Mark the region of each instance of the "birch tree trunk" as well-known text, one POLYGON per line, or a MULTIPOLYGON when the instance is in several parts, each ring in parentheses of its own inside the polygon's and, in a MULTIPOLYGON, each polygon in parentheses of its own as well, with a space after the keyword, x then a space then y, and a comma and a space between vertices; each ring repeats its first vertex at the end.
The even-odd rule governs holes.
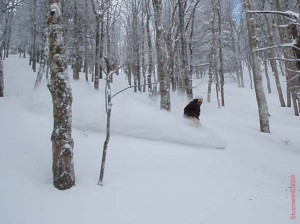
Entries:
POLYGON ((150 14, 150 0, 145 0, 146 2, 146 28, 147 34, 148 52, 148 71, 147 78, 148 88, 148 92, 152 92, 152 83, 153 65, 152 48, 152 41, 150 29, 150 23, 151 19, 150 14))
POLYGON ((67 62, 65 56, 65 44, 63 34, 63 27, 62 22, 61 7, 58 0, 50 0, 50 12, 47 24, 49 29, 49 48, 50 70, 51 77, 48 86, 52 97, 53 105, 53 111, 54 125, 51 138, 52 142, 53 162, 52 170, 53 172, 53 183, 55 187, 61 190, 68 189, 75 185, 75 178, 73 160, 73 150, 74 142, 72 136, 72 94, 67 71, 67 62))
MULTIPOLYGON (((193 74, 194 59, 193 50, 193 42, 194 30, 195 18, 195 14, 197 7, 198 3, 199 5, 200 0, 197 0, 197 3, 196 1, 192 11, 191 16, 190 36, 189 43, 189 53, 190 61, 189 72, 189 76, 192 80, 193 74)), ((192 83, 190 87, 192 88, 192 83)), ((192 97, 193 99, 193 95, 192 93, 192 97)))
POLYGON ((231 37, 231 43, 233 51, 234 66, 237 79, 238 88, 239 87, 241 87, 241 77, 239 67, 238 57, 239 57, 237 53, 236 45, 240 44, 236 41, 234 30, 234 23, 233 19, 230 19, 229 21, 231 37))
POLYGON ((141 82, 140 65, 140 40, 138 32, 139 32, 138 21, 138 10, 137 1, 135 0, 132 3, 132 29, 133 35, 133 54, 134 60, 133 58, 134 66, 133 70, 134 80, 134 92, 141 91, 141 85, 140 87, 141 82))
MULTIPOLYGON (((270 63, 274 78, 275 78, 276 86, 280 103, 281 107, 285 107, 285 103, 281 86, 279 76, 279 74, 276 61, 274 60, 270 60, 270 63)), ((273 34, 271 30, 269 22, 267 17, 264 18, 266 18, 268 34, 268 41, 270 45, 271 46, 275 45, 275 43, 273 39, 273 34)), ((268 57, 271 58, 275 58, 275 52, 273 48, 268 50, 268 57)))
POLYGON ((95 0, 91 0, 92 2, 92 6, 96 20, 96 27, 95 34, 96 32, 95 54, 94 79, 93 78, 94 84, 94 89, 98 90, 99 88, 99 78, 100 74, 99 70, 100 66, 99 67, 100 59, 100 24, 101 20, 100 15, 98 12, 98 4, 95 3, 95 0))
POLYGON ((215 48, 213 48, 213 52, 214 58, 213 57, 214 63, 213 67, 214 71, 215 85, 216 93, 216 95, 218 107, 219 109, 221 105, 220 103, 220 99, 219 95, 220 89, 220 84, 218 70, 218 66, 217 49, 215 48))
POLYGON ((101 163, 100 174, 99 178, 98 185, 102 186, 103 184, 104 175, 106 159, 107 152, 108 146, 110 139, 110 122, 111 118, 112 102, 111 90, 110 83, 110 77, 108 77, 112 74, 108 73, 106 77, 106 86, 105 90, 106 96, 105 94, 106 100, 106 111, 107 115, 106 130, 106 138, 103 145, 103 150, 101 163))
POLYGON ((100 25, 100 35, 99 52, 99 61, 100 59, 99 66, 99 73, 98 86, 99 84, 99 79, 103 79, 103 71, 104 53, 104 43, 105 31, 104 27, 105 27, 104 19, 105 3, 107 3, 107 0, 102 0, 100 6, 100 25))
POLYGON ((269 79, 268 68, 267 57, 267 53, 265 52, 263 52, 263 56, 264 56, 263 60, 264 66, 264 70, 267 82, 267 87, 269 95, 272 91, 271 90, 270 77, 269 79))
POLYGON ((73 39, 74 37, 73 44, 74 48, 73 51, 75 50, 73 57, 73 78, 74 80, 78 80, 79 79, 80 65, 79 40, 79 28, 78 13, 77 0, 75 0, 74 5, 74 30, 73 39))
MULTIPOLYGON (((280 15, 276 15, 276 21, 278 25, 278 31, 281 44, 282 43, 286 43, 288 42, 287 29, 279 28, 282 24, 283 23, 282 18, 280 15)), ((287 81, 286 84, 286 92, 287 100, 286 98, 287 106, 287 107, 291 107, 291 95, 290 86, 291 86, 289 81, 287 81)), ((279 0, 275 0, 275 10, 278 11, 284 11, 288 9, 288 1, 285 1, 285 4, 282 4, 283 8, 280 7, 280 3, 279 0)), ((289 80, 290 74, 291 73, 287 70, 291 68, 291 62, 286 61, 284 62, 285 68, 286 80, 289 80)), ((289 49, 283 49, 283 55, 285 59, 289 59, 289 56, 287 55, 291 55, 291 50, 289 49)))
POLYGON ((88 76, 88 71, 90 63, 88 63, 88 48, 89 50, 88 45, 88 23, 87 25, 88 17, 88 5, 87 1, 89 0, 85 0, 85 24, 84 33, 85 31, 84 38, 85 46, 84 63, 84 69, 86 82, 88 82, 89 81, 88 76))
POLYGON ((217 6, 218 19, 219 37, 219 55, 220 65, 219 69, 220 81, 221 101, 221 105, 224 106, 225 106, 224 85, 224 80, 223 57, 222 40, 222 32, 221 15, 221 7, 220 0, 218 0, 218 8, 217 6))
POLYGON ((36 17, 37 19, 36 10, 36 6, 37 8, 36 3, 38 1, 34 0, 33 5, 33 36, 32 53, 32 68, 34 72, 36 72, 37 56, 36 51, 37 53, 36 44, 37 27, 37 22, 36 17))
POLYGON ((160 104, 160 108, 169 111, 171 110, 170 93, 169 81, 167 76, 164 71, 164 49, 163 44, 164 46, 163 29, 161 20, 162 6, 162 0, 152 0, 153 8, 154 8, 155 26, 156 36, 156 40, 157 64, 158 81, 159 81, 161 99, 160 104))
MULTIPOLYGON (((243 67, 243 63, 241 57, 242 53, 241 52, 241 48, 239 42, 237 42, 237 47, 238 63, 238 67, 240 75, 241 87, 244 88, 245 84, 244 86, 243 67)), ((239 32, 237 32, 238 38, 239 40, 239 32)))
POLYGON ((145 37, 145 31, 146 33, 145 23, 144 16, 145 18, 145 13, 144 9, 145 9, 144 1, 143 0, 141 4, 142 6, 141 24, 141 37, 142 41, 141 46, 141 65, 143 81, 142 87, 142 91, 145 92, 146 92, 146 81, 147 83, 146 74, 146 68, 145 51, 145 44, 146 46, 145 37))
POLYGON ((215 54, 214 56, 215 42, 215 30, 214 25, 216 16, 215 12, 213 12, 213 16, 211 20, 211 27, 212 37, 210 50, 209 63, 209 69, 208 73, 209 77, 208 84, 207 101, 208 102, 212 101, 211 100, 211 95, 212 87, 213 76, 214 72, 213 71, 214 60, 215 54))
POLYGON ((180 54, 181 62, 181 69, 183 73, 184 80, 186 93, 188 100, 190 100, 193 98, 192 83, 192 78, 188 70, 187 51, 185 33, 185 16, 186 0, 178 0, 179 21, 180 38, 181 45, 181 56, 180 54))
MULTIPOLYGON (((247 12, 246 16, 246 20, 248 32, 249 50, 252 57, 252 69, 253 73, 254 85, 255 90, 259 116, 260 130, 261 132, 270 133, 269 123, 268 112, 268 108, 266 99, 265 94, 263 89, 262 76, 260 73, 260 64, 257 53, 255 52, 256 48, 256 36, 254 20, 251 14, 247 12)), ((244 9, 247 10, 251 10, 251 1, 249 0, 245 0, 243 1, 244 9)))
POLYGON ((41 52, 41 58, 40 65, 36 80, 35 82, 34 89, 38 88, 46 71, 48 59, 49 48, 48 37, 48 30, 49 29, 45 28, 44 33, 43 42, 41 52))

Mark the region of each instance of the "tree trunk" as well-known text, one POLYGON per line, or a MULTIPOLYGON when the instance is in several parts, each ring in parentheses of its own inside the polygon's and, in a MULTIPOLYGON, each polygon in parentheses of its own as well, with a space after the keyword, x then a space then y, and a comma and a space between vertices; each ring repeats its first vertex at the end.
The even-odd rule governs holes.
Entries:
POLYGON ((46 72, 47 65, 48 59, 49 44, 48 41, 48 29, 46 28, 45 27, 44 34, 42 48, 41 53, 42 57, 40 63, 40 65, 36 80, 34 87, 34 89, 38 88, 42 80, 42 78, 46 72))
POLYGON ((134 86, 134 92, 141 91, 141 85, 140 87, 141 81, 140 83, 141 78, 140 69, 140 39, 138 33, 138 8, 136 0, 132 1, 132 24, 133 48, 133 62, 134 66, 133 70, 134 86))
MULTIPOLYGON (((260 63, 256 51, 255 53, 256 47, 256 36, 254 20, 251 14, 247 12, 246 16, 246 20, 248 31, 249 50, 252 57, 252 68, 254 81, 254 85, 256 96, 257 103, 258 107, 259 116, 260 130, 261 132, 270 133, 268 113, 268 108, 266 99, 265 94, 263 89, 262 76, 260 73, 260 63)), ((245 0, 243 1, 244 9, 247 10, 251 11, 251 1, 249 0, 245 0)))
POLYGON ((147 78, 148 88, 148 92, 152 92, 152 82, 153 66, 152 48, 152 44, 150 28, 151 17, 150 16, 150 0, 144 0, 148 2, 146 2, 146 28, 147 34, 148 52, 148 71, 147 78))
POLYGON ((99 14, 97 11, 97 6, 99 5, 96 5, 95 0, 91 0, 92 2, 92 6, 96 20, 96 27, 95 31, 96 35, 95 48, 95 58, 94 81, 94 89, 98 90, 99 88, 99 78, 100 74, 99 70, 100 66, 99 67, 100 59, 100 25, 101 19, 99 14))
MULTIPOLYGON (((99 61, 100 59, 99 66, 99 79, 103 79, 103 70, 104 52, 104 40, 105 32, 104 25, 105 27, 104 20, 104 14, 103 16, 104 10, 104 3, 101 3, 101 11, 103 12, 100 17, 100 37, 99 54, 99 61)), ((98 81, 99 83, 99 80, 98 81)))
POLYGON ((219 68, 220 82, 221 100, 221 105, 224 106, 225 106, 224 85, 224 77, 223 60, 222 37, 221 17, 221 7, 220 0, 218 0, 218 6, 217 11, 218 15, 218 19, 219 37, 219 56, 220 64, 219 68))
POLYGON ((271 93, 271 89, 270 80, 268 72, 267 59, 267 54, 268 53, 264 52, 264 56, 263 60, 264 66, 264 70, 267 82, 267 87, 269 95, 271 93))
POLYGON ((231 45, 233 50, 234 64, 234 68, 237 80, 238 87, 241 87, 241 78, 239 66, 238 58, 236 46, 236 45, 240 44, 236 41, 234 30, 234 22, 231 18, 229 22, 230 27, 231 39, 231 45))
MULTIPOLYGON (((212 37, 210 50, 209 63, 209 69, 208 73, 209 77, 208 84, 207 101, 208 102, 212 101, 211 100, 211 94, 212 88, 211 88, 213 80, 213 76, 214 72, 213 69, 215 54, 214 56, 215 48, 215 22, 216 14, 214 10, 213 12, 213 16, 211 20, 211 27, 212 37)), ((213 3, 212 1, 212 5, 213 7, 213 3)))
POLYGON ((158 80, 159 82, 161 99, 160 104, 160 108, 169 111, 171 110, 170 94, 169 89, 169 83, 168 78, 165 73, 164 70, 164 48, 163 46, 164 42, 163 33, 163 29, 161 21, 162 5, 162 0, 152 0, 152 2, 154 10, 155 23, 156 39, 157 63, 158 80))
POLYGON ((37 19, 36 10, 36 0, 34 0, 33 7, 33 32, 32 36, 33 35, 32 52, 32 68, 35 73, 36 71, 37 56, 36 53, 37 52, 36 45, 36 38, 37 30, 37 26, 36 22, 37 24, 36 17, 37 19))
MULTIPOLYGON (((200 0, 197 0, 197 1, 194 6, 191 15, 191 22, 190 31, 189 48, 190 63, 189 70, 189 76, 192 80, 193 76, 193 69, 194 63, 193 46, 193 40, 194 30, 195 18, 195 14, 197 7, 198 3, 199 5, 200 0)), ((192 89, 192 86, 191 87, 192 89)))
POLYGON ((99 181, 98 180, 98 185, 102 186, 103 184, 104 175, 106 159, 107 152, 109 140, 110 140, 110 122, 112 106, 112 100, 110 84, 110 77, 107 75, 109 75, 107 72, 106 81, 106 92, 105 90, 106 95, 107 111, 106 110, 107 115, 106 130, 106 138, 104 142, 103 149, 101 165, 99 181))
POLYGON ((51 78, 48 87, 52 97, 53 105, 53 112, 54 124, 51 138, 52 142, 53 162, 52 171, 53 169, 53 183, 55 187, 61 190, 68 189, 75 185, 75 177, 73 161, 73 150, 74 142, 72 136, 72 94, 67 71, 67 62, 65 56, 65 51, 63 35, 63 28, 61 14, 61 7, 58 0, 49 0, 50 5, 51 3, 49 16, 47 24, 49 29, 49 48, 50 68, 51 78))
POLYGON ((185 33, 185 14, 186 4, 186 0, 178 0, 178 4, 179 22, 180 39, 181 47, 181 56, 180 54, 181 62, 181 69, 183 73, 185 87, 188 100, 191 100, 193 97, 192 81, 192 77, 190 75, 188 67, 187 55, 187 51, 185 33))
MULTIPOLYGON (((284 99, 280 82, 278 68, 277 69, 277 64, 275 60, 270 60, 270 63, 274 78, 275 78, 276 86, 280 103, 281 107, 285 107, 285 103, 284 99)), ((268 41, 271 47, 272 46, 275 44, 275 43, 273 39, 273 33, 275 32, 272 33, 269 22, 268 21, 267 16, 266 19, 268 31, 268 41)), ((275 52, 273 48, 271 49, 269 49, 269 58, 275 58, 275 52)), ((274 29, 273 30, 274 32, 274 29)))
MULTIPOLYGON (((240 44, 241 43, 237 42, 237 46, 238 62, 238 68, 240 76, 241 87, 244 88, 245 84, 244 86, 244 80, 243 67, 243 63, 241 57, 242 53, 241 52, 240 44)), ((238 35, 238 40, 239 38, 239 33, 237 33, 238 35)))
POLYGON ((89 69, 88 63, 89 65, 88 60, 88 23, 87 25, 88 21, 88 5, 87 1, 89 0, 85 0, 85 17, 84 34, 85 51, 84 58, 84 69, 86 82, 88 82, 89 81, 88 76, 88 67, 89 69))
POLYGON ((73 78, 74 80, 78 80, 79 79, 80 67, 79 42, 79 27, 78 15, 77 0, 75 0, 74 5, 74 31, 73 38, 74 36, 73 44, 74 48, 73 51, 75 50, 73 57, 73 78))
POLYGON ((220 89, 220 84, 218 70, 218 66, 217 53, 217 49, 215 48, 213 48, 214 62, 214 67, 213 65, 214 71, 215 85, 217 102, 218 106, 219 109, 221 105, 220 103, 220 99, 219 95, 220 89))

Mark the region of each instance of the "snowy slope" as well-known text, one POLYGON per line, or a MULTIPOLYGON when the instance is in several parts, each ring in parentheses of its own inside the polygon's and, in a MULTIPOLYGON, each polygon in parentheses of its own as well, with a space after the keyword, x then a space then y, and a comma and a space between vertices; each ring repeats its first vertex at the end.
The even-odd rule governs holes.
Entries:
MULTIPOLYGON (((214 97, 211 104, 203 103, 201 117, 202 127, 198 129, 186 125, 182 118, 182 109, 187 102, 176 94, 172 95, 172 112, 168 113, 158 110, 158 102, 149 99, 146 94, 134 94, 131 89, 114 98, 112 121, 112 133, 109 149, 104 184, 102 188, 96 185, 99 173, 102 146, 105 136, 105 118, 103 93, 94 91, 92 84, 87 84, 83 79, 78 82, 71 82, 74 97, 73 112, 73 137, 75 142, 74 155, 76 178, 76 186, 67 191, 58 191, 52 186, 51 155, 52 108, 50 95, 44 83, 36 92, 32 91, 35 77, 28 64, 27 59, 20 59, 15 55, 4 61, 5 71, 5 97, 0 100, 0 140, 1 144, 0 153, 0 223, 10 224, 95 223, 118 224, 194 224, 202 223, 213 224, 221 223, 230 224, 270 223, 274 224, 293 223, 290 219, 291 208, 290 175, 297 175, 297 191, 296 200, 299 208, 300 148, 299 130, 300 124, 299 117, 295 117, 291 108, 280 108, 274 86, 272 94, 267 95, 270 113, 271 134, 260 133, 254 92, 248 87, 239 90, 233 82, 225 85, 226 107, 218 109, 214 97), (221 145, 226 145, 225 150, 214 149, 221 145)), ((114 93, 127 86, 125 77, 116 77, 112 86, 114 93)), ((196 94, 205 95, 207 85, 201 84, 195 90, 196 94)))

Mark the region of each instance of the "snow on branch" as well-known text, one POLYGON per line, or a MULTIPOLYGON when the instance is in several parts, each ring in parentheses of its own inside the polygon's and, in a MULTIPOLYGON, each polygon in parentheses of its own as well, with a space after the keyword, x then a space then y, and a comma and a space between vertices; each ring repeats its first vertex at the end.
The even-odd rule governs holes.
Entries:
POLYGON ((295 59, 291 59, 279 58, 269 58, 269 60, 275 60, 284 61, 295 62, 300 61, 300 59, 296 59, 295 57, 295 59))
POLYGON ((290 82, 299 77, 300 75, 300 71, 296 71, 288 68, 285 69, 290 72, 295 73, 295 75, 291 78, 286 80, 286 82, 290 82))
POLYGON ((282 44, 270 46, 265 47, 256 49, 255 52, 262 51, 275 48, 282 47, 291 47, 295 49, 300 50, 300 48, 296 47, 295 44, 297 44, 293 41, 294 42, 282 44))
POLYGON ((299 20, 299 13, 296 13, 292 11, 258 11, 246 10, 246 13, 258 13, 273 14, 277 14, 282 15, 288 18, 293 19, 291 21, 295 22, 295 20, 299 20))
POLYGON ((1 14, 5 13, 6 11, 13 10, 15 8, 21 4, 19 3, 21 3, 25 0, 19 0, 13 3, 9 1, 10 2, 8 2, 4 5, 4 9, 2 8, 0 12, 1 12, 1 14))

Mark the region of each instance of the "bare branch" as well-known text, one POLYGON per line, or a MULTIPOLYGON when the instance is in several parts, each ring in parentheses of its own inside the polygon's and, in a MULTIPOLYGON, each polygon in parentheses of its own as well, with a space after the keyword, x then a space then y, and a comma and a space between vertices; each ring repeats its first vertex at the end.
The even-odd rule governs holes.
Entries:
MULTIPOLYGON (((122 92, 123 92, 131 88, 144 86, 142 85, 133 85, 135 86, 130 86, 123 89, 114 94, 113 94, 111 98, 113 99, 114 97, 122 92)), ((160 83, 158 82, 153 82, 155 83, 150 83, 151 85, 160 83)))
POLYGON ((7 11, 11 10, 18 6, 18 5, 24 1, 25 0, 20 0, 16 2, 12 5, 9 5, 10 2, 6 4, 5 8, 1 11, 1 14, 6 12, 7 11))
POLYGON ((282 15, 288 18, 292 21, 295 22, 295 20, 299 20, 299 13, 296 13, 292 11, 258 11, 246 10, 246 13, 252 13, 256 14, 260 13, 269 14, 277 14, 282 15))
POLYGON ((269 46, 263 48, 259 48, 254 51, 256 52, 265 50, 281 47, 291 47, 295 49, 300 50, 300 48, 299 48, 294 45, 295 43, 293 42, 291 43, 281 44, 277 45, 269 46))
POLYGON ((277 58, 269 58, 269 60, 279 60, 284 61, 295 62, 300 61, 300 59, 291 59, 277 58))

